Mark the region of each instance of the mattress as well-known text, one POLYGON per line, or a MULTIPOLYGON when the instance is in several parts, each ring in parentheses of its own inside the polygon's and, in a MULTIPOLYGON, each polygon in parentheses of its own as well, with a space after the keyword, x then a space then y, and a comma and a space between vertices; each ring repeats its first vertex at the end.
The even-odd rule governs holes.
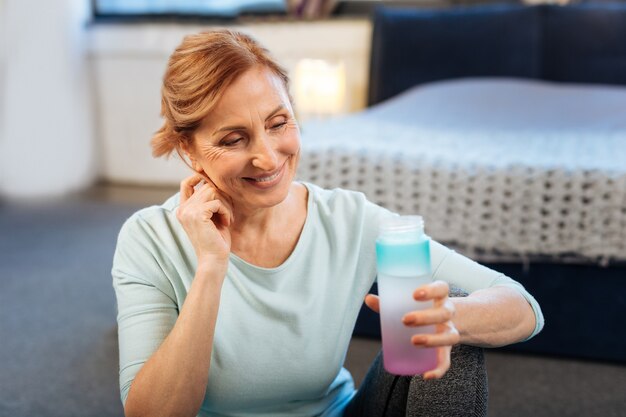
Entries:
POLYGON ((302 156, 298 178, 330 188, 340 187, 362 191, 374 202, 402 214, 424 215, 427 232, 435 239, 447 244, 480 261, 524 261, 547 258, 567 262, 608 264, 626 262, 626 108, 626 87, 552 83, 531 80, 486 78, 453 80, 422 85, 359 113, 339 118, 309 123, 302 127, 302 156))

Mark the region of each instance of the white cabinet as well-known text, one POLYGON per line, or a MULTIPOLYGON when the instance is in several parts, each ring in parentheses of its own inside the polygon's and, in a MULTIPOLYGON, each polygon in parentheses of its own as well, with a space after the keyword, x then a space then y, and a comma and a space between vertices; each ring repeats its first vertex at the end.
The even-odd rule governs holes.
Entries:
MULTIPOLYGON (((152 158, 149 142, 152 135, 160 126, 160 85, 168 57, 186 34, 195 33, 212 28, 207 26, 152 24, 100 24, 89 29, 89 57, 94 76, 101 179, 114 182, 153 184, 176 184, 190 171, 176 156, 169 160, 152 158)), ((371 24, 367 19, 311 22, 291 22, 251 23, 230 27, 249 33, 267 47, 289 73, 293 74, 298 61, 302 59, 323 59, 334 62, 343 61, 347 76, 346 92, 347 110, 354 111, 365 108, 369 67, 371 24)))

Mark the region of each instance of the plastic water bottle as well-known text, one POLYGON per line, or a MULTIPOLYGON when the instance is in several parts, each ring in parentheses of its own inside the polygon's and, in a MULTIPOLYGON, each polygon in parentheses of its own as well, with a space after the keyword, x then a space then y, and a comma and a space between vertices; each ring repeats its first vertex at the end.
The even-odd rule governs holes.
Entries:
POLYGON ((413 292, 419 287, 432 281, 430 253, 430 238, 424 234, 424 224, 421 216, 397 216, 385 220, 381 223, 376 245, 378 277, 377 281, 380 300, 380 313, 382 336, 384 368, 391 374, 400 375, 416 375, 437 368, 437 349, 420 347, 412 344, 411 339, 413 335, 423 333, 435 333, 435 325, 409 327, 403 324, 402 319, 407 312, 432 308, 433 301, 418 302, 413 297, 413 292))

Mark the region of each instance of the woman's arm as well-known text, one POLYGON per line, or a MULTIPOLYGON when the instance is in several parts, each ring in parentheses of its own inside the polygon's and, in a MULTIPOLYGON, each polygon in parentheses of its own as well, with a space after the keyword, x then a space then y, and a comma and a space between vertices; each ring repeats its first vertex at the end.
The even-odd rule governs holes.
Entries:
POLYGON ((196 416, 203 400, 208 380, 213 340, 219 305, 223 277, 213 276, 222 273, 220 267, 199 265, 194 279, 174 327, 158 349, 143 366, 132 383, 125 406, 125 417, 196 416))
MULTIPOLYGON (((422 334, 413 336, 412 341, 417 347, 439 347, 439 362, 437 368, 424 374, 424 379, 441 378, 449 368, 451 346, 458 343, 487 347, 497 347, 525 340, 540 331, 543 326, 543 317, 539 306, 536 301, 520 284, 500 273, 477 263, 434 241, 431 241, 431 256, 433 267, 433 277, 437 281, 414 290, 413 297, 418 301, 434 300, 433 309, 421 310, 407 313, 403 319, 405 325, 412 327, 435 324, 437 330, 435 334, 422 334), (468 297, 448 298, 449 287, 448 282, 470 293, 468 297)), ((379 302, 377 297, 368 295, 364 301, 373 311, 379 312, 379 302)))
POLYGON ((495 286, 488 288, 477 290, 466 297, 454 297, 449 299, 455 306, 456 312, 452 320, 460 336, 460 343, 483 347, 497 347, 519 342, 528 338, 533 332, 536 326, 536 321, 534 311, 526 299, 515 289, 504 286, 495 286))
POLYGON ((158 349, 142 367, 133 380, 125 405, 126 417, 196 416, 204 398, 208 381, 209 369, 222 286, 227 271, 231 240, 229 228, 232 221, 232 207, 226 196, 222 195, 210 180, 200 185, 205 179, 203 175, 192 175, 181 182, 180 203, 176 215, 190 240, 196 253, 198 264, 194 278, 174 326, 158 349))
POLYGON ((460 343, 484 347, 497 347, 525 340, 538 333, 543 328, 543 316, 539 305, 532 295, 528 293, 521 284, 500 272, 488 268, 434 241, 431 241, 431 251, 434 279, 443 280, 470 293, 467 297, 450 297, 456 311, 453 322, 460 335, 460 343))

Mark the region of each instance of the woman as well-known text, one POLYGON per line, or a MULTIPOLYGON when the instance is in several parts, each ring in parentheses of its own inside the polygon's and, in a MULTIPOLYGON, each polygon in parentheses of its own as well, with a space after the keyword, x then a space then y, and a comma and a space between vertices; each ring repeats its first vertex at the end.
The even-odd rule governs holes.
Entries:
MULTIPOLYGON (((165 122, 152 141, 155 157, 177 151, 196 173, 181 182, 180 192, 161 205, 143 209, 127 220, 120 233, 112 271, 118 303, 121 394, 127 416, 264 415, 334 416, 359 408, 350 375, 342 366, 360 304, 375 278, 374 244, 379 220, 393 214, 367 201, 361 193, 339 190, 324 190, 313 185, 294 181, 300 150, 299 131, 288 90, 288 76, 257 43, 243 34, 221 30, 187 37, 170 58, 162 87, 162 112, 165 122)), ((435 276, 441 279, 415 290, 415 299, 435 301, 432 310, 408 312, 403 321, 408 326, 436 324, 437 334, 413 337, 415 346, 439 346, 439 367, 423 375, 424 380, 441 378, 450 366, 450 347, 458 343, 479 346, 499 346, 524 340, 540 331, 543 319, 536 301, 517 283, 432 241, 431 247, 435 276), (466 298, 448 298, 448 281, 472 293, 466 298)), ((377 312, 378 298, 369 294, 364 301, 377 312)))

